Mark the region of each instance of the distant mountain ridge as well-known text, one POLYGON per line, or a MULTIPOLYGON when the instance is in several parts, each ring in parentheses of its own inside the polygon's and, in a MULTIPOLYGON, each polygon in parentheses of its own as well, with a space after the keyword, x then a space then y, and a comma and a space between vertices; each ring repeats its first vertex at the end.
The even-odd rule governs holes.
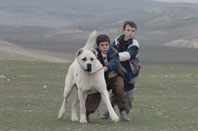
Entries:
POLYGON ((72 1, 68 0, 61 1, 47 0, 6 0, 7 1, 0 0, 0 15, 1 19, 0 24, 0 39, 19 45, 23 47, 45 50, 73 53, 79 48, 83 46, 90 32, 96 30, 100 33, 105 33, 109 35, 112 41, 118 35, 122 34, 122 25, 125 20, 134 20, 137 24, 138 28, 136 37, 141 45, 162 45, 169 42, 182 39, 183 40, 190 40, 198 37, 198 5, 188 4, 175 4, 156 2, 152 0, 128 0, 124 1, 118 0, 95 0, 97 1, 86 0, 80 1, 76 0, 72 1))
POLYGON ((169 42, 163 45, 167 46, 180 47, 193 48, 197 48, 198 50, 198 39, 188 40, 187 40, 179 39, 181 40, 177 40, 169 42))

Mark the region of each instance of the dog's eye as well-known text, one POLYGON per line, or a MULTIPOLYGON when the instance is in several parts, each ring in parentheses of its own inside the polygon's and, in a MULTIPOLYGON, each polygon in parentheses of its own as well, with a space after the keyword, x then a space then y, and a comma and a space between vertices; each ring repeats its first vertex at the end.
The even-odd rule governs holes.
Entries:
POLYGON ((89 59, 92 61, 95 59, 93 58, 89 59))
POLYGON ((86 61, 86 57, 81 60, 86 61))

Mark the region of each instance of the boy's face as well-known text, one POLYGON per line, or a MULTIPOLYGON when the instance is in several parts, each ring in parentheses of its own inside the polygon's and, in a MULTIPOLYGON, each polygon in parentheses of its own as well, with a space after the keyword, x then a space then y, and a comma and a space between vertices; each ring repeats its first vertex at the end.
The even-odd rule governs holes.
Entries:
POLYGON ((129 25, 127 25, 123 31, 124 36, 124 40, 127 41, 130 39, 131 39, 135 36, 136 32, 136 28, 134 28, 129 25))
POLYGON ((106 54, 108 52, 110 45, 110 43, 108 42, 103 41, 105 42, 100 42, 98 46, 97 46, 102 53, 106 54))

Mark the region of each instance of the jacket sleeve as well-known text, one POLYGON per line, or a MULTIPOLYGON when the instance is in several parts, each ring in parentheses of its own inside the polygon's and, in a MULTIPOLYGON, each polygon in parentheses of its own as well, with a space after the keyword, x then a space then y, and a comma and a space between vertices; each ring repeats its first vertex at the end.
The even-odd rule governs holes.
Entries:
MULTIPOLYGON (((137 40, 133 40, 133 44, 129 46, 127 50, 124 52, 126 57, 125 56, 125 60, 130 60, 135 59, 138 53, 139 49, 139 44, 137 40), (125 54, 129 53, 128 54, 128 55, 125 54), (129 56, 130 54, 130 58, 129 56)), ((121 55, 120 53, 119 55, 121 55)))
POLYGON ((119 56, 120 62, 121 62, 125 61, 130 60, 131 57, 129 52, 125 51, 123 52, 119 52, 119 56))
POLYGON ((134 46, 131 46, 131 47, 127 49, 127 51, 130 55, 130 59, 132 59, 136 58, 137 53, 138 55, 139 48, 139 46, 138 48, 135 44, 134 46))
POLYGON ((108 67, 108 72, 115 71, 120 63, 119 58, 119 57, 118 53, 117 53, 113 55, 108 63, 109 64, 104 65, 108 67))
MULTIPOLYGON (((121 62, 124 61, 130 60, 136 58, 137 53, 138 55, 139 48, 139 44, 137 40, 132 41, 134 42, 130 47, 129 46, 127 50, 123 52, 119 52, 119 58, 121 62)), ((111 45, 111 47, 115 47, 113 48, 117 49, 116 40, 114 40, 114 41, 111 45)))

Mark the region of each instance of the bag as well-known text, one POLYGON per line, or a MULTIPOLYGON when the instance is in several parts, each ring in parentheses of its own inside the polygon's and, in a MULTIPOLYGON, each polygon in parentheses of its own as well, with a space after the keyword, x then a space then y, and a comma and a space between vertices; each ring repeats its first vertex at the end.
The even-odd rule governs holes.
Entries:
POLYGON ((133 75, 138 75, 139 72, 141 67, 141 63, 139 57, 138 57, 134 59, 129 61, 130 65, 133 75))
POLYGON ((129 61, 130 67, 131 67, 132 73, 134 77, 129 81, 128 80, 128 84, 133 84, 134 85, 135 84, 140 71, 141 65, 141 63, 139 57, 137 57, 134 59, 129 61))

